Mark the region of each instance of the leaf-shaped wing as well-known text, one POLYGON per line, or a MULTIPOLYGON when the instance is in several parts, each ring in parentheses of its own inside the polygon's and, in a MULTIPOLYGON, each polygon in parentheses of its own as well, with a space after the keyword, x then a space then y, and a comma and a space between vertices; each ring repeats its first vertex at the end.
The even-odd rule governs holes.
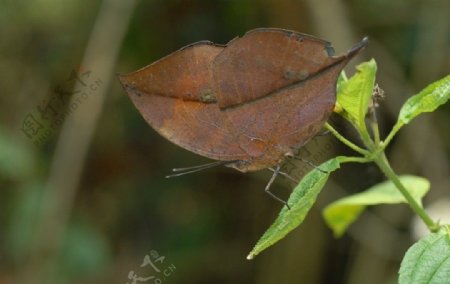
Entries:
POLYGON ((231 107, 267 96, 275 91, 318 75, 335 64, 343 61, 347 61, 366 45, 367 39, 361 42, 348 52, 340 56, 333 56, 334 51, 329 42, 296 32, 281 29, 263 28, 247 32, 243 37, 232 40, 222 52, 215 58, 213 70, 217 93, 217 98, 220 108, 226 108, 231 107))
POLYGON ((192 44, 166 56, 159 60, 141 69, 129 74, 118 77, 126 90, 137 89, 146 94, 160 96, 169 97, 193 101, 200 101, 208 103, 216 101, 212 77, 212 64, 215 57, 223 50, 224 46, 219 46, 207 41, 192 44))

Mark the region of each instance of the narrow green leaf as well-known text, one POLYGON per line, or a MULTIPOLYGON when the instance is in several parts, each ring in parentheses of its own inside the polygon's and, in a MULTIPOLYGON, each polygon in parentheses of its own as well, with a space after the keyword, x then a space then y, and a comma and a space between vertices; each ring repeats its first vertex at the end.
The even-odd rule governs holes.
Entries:
POLYGON ((373 59, 356 66, 357 70, 356 74, 346 81, 342 80, 338 81, 337 90, 337 102, 339 106, 341 106, 344 111, 344 117, 352 123, 359 129, 366 129, 365 122, 365 118, 370 100, 371 99, 374 86, 377 67, 375 60, 373 59))
POLYGON ((450 75, 447 76, 429 85, 418 94, 409 98, 402 107, 400 111, 398 121, 403 124, 407 124, 413 119, 417 116, 424 112, 431 112, 441 105, 447 102, 450 98, 450 75))
POLYGON ((288 233, 301 224, 308 212, 315 202, 318 195, 325 184, 331 172, 339 168, 341 159, 344 159, 348 157, 336 157, 320 165, 318 168, 311 171, 305 176, 294 190, 288 200, 288 204, 292 207, 290 210, 285 207, 280 212, 278 217, 268 230, 264 234, 247 257, 247 259, 252 259, 258 254, 281 239, 285 237, 288 233))
POLYGON ((421 283, 425 284, 429 284, 433 283, 437 284, 450 283, 450 230, 448 226, 443 228, 437 233, 431 234, 413 245, 406 253, 401 265, 399 272, 399 284, 421 283))
POLYGON ((429 85, 418 94, 409 98, 402 107, 400 111, 398 119, 396 123, 391 131, 383 143, 383 147, 387 146, 396 134, 404 125, 409 123, 413 119, 417 116, 425 112, 431 112, 441 105, 447 102, 450 98, 450 75, 447 76, 429 85))
MULTIPOLYGON (((345 232, 349 225, 353 223, 368 205, 387 204, 407 203, 404 197, 391 181, 385 181, 374 186, 363 192, 340 199, 328 205, 323 212, 323 216, 328 226, 332 229, 335 236, 339 237, 345 232)), ((421 204, 421 200, 426 193, 428 192, 430 185, 429 181, 424 178, 415 176, 404 175, 400 177, 400 180, 414 198, 421 204)))

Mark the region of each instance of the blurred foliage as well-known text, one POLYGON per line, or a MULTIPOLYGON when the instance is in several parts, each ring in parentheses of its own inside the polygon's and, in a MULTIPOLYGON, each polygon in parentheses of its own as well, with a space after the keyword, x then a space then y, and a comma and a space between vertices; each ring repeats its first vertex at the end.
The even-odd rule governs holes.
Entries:
MULTIPOLYGON (((343 239, 334 240, 320 217, 320 209, 338 197, 357 192, 382 180, 382 175, 372 166, 347 166, 333 176, 302 226, 274 248, 250 262, 244 258, 254 242, 275 218, 280 206, 264 194, 263 189, 270 176, 269 171, 244 175, 230 169, 218 168, 174 179, 165 179, 171 168, 202 164, 205 160, 173 145, 157 135, 142 119, 114 80, 109 87, 107 97, 91 143, 76 192, 65 209, 69 217, 49 274, 55 283, 126 283, 131 270, 142 276, 154 273, 151 267, 139 267, 153 249, 165 258, 160 268, 173 264, 176 268, 162 283, 299 283, 366 283, 387 283, 396 279, 397 268, 404 253, 411 243, 409 232, 410 211, 405 207, 368 209, 343 239)), ((371 1, 217 0, 155 0, 137 2, 116 66, 110 74, 134 71, 192 42, 206 39, 223 44, 252 28, 269 26, 291 29, 325 38, 335 43, 337 52, 343 51, 365 35, 369 35, 370 43, 363 56, 377 58, 380 87, 389 91, 379 110, 383 132, 387 133, 395 122, 399 107, 408 97, 429 83, 450 73, 450 2, 446 0, 424 1, 371 1)), ((20 278, 46 258, 47 254, 36 254, 36 248, 42 246, 34 236, 40 227, 39 219, 50 203, 45 194, 59 133, 59 127, 44 146, 36 147, 22 130, 25 117, 54 96, 56 87, 65 82, 72 71, 79 68, 97 18, 104 8, 101 1, 63 1, 47 0, 23 1, 3 0, 0 4, 0 89, 0 201, 0 283, 24 283, 20 278)), ((394 168, 401 172, 427 176, 433 187, 424 205, 449 194, 450 110, 448 104, 429 117, 419 119, 395 139, 390 153, 394 168), (421 139, 414 135, 422 131, 421 139)), ((273 188, 281 196, 287 196, 292 187, 280 178, 273 188)), ((345 150, 337 145, 334 151, 345 154, 345 150)), ((315 163, 319 164, 328 158, 321 156, 315 163)), ((330 138, 318 137, 319 144, 330 138)), ((117 32, 112 29, 107 31, 113 35, 117 32)))

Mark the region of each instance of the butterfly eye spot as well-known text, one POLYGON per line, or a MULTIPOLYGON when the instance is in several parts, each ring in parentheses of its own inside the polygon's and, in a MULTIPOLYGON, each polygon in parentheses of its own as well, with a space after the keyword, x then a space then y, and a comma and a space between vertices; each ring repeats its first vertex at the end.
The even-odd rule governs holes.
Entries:
POLYGON ((309 72, 307 71, 309 70, 303 69, 299 71, 295 71, 289 68, 288 68, 284 70, 283 75, 284 79, 289 80, 304 80, 309 77, 309 72))
POLYGON ((205 89, 201 91, 200 96, 200 101, 204 103, 212 103, 217 102, 216 96, 215 95, 213 91, 209 89, 205 89))
POLYGON ((309 72, 305 69, 301 70, 300 70, 297 75, 297 78, 301 80, 303 80, 309 77, 309 72))

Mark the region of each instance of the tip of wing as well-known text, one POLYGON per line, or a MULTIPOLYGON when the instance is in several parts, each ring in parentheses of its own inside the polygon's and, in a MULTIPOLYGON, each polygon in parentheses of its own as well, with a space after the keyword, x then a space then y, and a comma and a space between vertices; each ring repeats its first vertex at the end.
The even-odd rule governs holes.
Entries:
POLYGON ((347 57, 351 58, 357 54, 368 45, 369 40, 367 36, 366 36, 359 42, 352 47, 347 53, 347 57))

